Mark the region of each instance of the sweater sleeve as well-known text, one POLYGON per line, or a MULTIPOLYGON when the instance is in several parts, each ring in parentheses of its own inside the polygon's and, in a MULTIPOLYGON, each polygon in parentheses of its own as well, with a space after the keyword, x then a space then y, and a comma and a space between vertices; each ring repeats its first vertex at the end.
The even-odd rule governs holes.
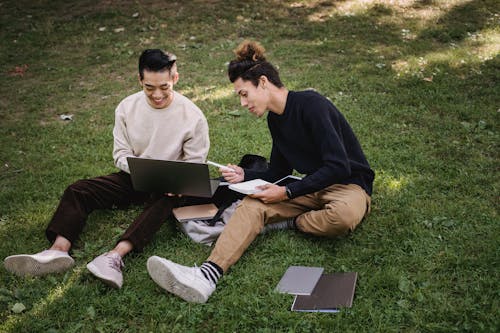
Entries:
POLYGON ((183 160, 190 162, 205 162, 207 157, 210 145, 209 132, 207 121, 204 117, 200 117, 194 127, 193 130, 184 142, 183 145, 183 160))
POLYGON ((113 152, 113 157, 115 166, 124 171, 130 174, 129 165, 128 167, 127 157, 132 157, 134 156, 132 148, 130 145, 129 140, 126 129, 126 123, 123 111, 120 104, 115 111, 115 122, 113 132, 114 141, 113 152))
POLYGON ((288 186, 293 197, 295 197, 318 191, 336 183, 340 183, 350 177, 351 171, 348 158, 340 132, 341 130, 340 121, 338 112, 326 112, 333 106, 325 99, 315 99, 308 112, 304 113, 303 122, 309 133, 316 148, 318 149, 321 156, 321 166, 313 172, 309 174, 300 181, 292 183, 288 186))

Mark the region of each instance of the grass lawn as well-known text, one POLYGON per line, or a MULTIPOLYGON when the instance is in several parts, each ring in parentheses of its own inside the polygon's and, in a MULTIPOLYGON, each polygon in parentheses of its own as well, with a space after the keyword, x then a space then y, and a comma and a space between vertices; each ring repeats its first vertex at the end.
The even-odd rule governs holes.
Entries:
POLYGON ((163 48, 177 54, 181 78, 176 89, 193 100, 203 110, 209 122, 212 144, 209 159, 223 163, 236 162, 245 152, 269 156, 271 142, 265 119, 257 119, 241 108, 226 75, 227 62, 233 58, 232 50, 244 39, 258 39, 268 50, 268 59, 279 67, 284 84, 291 90, 314 88, 331 99, 351 123, 376 174, 372 212, 354 233, 334 240, 316 238, 290 231, 261 235, 221 282, 206 305, 189 304, 159 289, 146 273, 146 259, 153 254, 166 257, 185 265, 201 264, 211 249, 191 241, 177 230, 174 221, 167 221, 145 252, 126 256, 122 290, 110 289, 87 272, 85 264, 111 247, 141 208, 92 213, 84 233, 73 249, 76 267, 66 273, 39 278, 18 278, 0 267, 0 332, 497 332, 500 328, 499 131, 500 127, 500 4, 494 0, 393 0, 195 1, 125 0, 121 1, 1 0, 0 7, 0 258, 13 254, 37 252, 48 246, 43 232, 66 186, 78 179, 106 174, 115 171, 111 155, 114 108, 122 98, 140 89, 137 79, 137 58, 144 48, 163 48), (336 314, 291 313, 292 296, 273 292, 276 285, 289 265, 322 266, 326 272, 357 271, 359 275, 353 307, 336 314), (72 121, 62 121, 60 115, 73 115, 72 121))

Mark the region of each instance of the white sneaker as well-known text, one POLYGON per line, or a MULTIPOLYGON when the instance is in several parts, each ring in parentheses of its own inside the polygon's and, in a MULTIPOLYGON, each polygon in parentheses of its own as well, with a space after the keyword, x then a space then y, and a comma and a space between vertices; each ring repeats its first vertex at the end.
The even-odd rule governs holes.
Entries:
POLYGON ((216 286, 204 276, 199 267, 188 267, 180 265, 166 259, 156 256, 152 256, 147 261, 147 270, 152 279, 162 288, 180 297, 186 301, 193 303, 205 303, 209 297, 215 290, 216 286))
POLYGON ((43 251, 32 255, 26 254, 14 255, 4 258, 4 264, 5 268, 12 273, 21 276, 31 275, 34 276, 40 276, 51 273, 56 273, 66 271, 74 265, 74 261, 67 252, 55 250, 45 250, 43 251))
POLYGON ((94 260, 87 264, 87 269, 95 276, 100 279, 105 283, 110 286, 118 289, 122 287, 123 283, 123 277, 121 269, 124 265, 121 257, 118 253, 114 252, 107 252, 95 258, 94 260))

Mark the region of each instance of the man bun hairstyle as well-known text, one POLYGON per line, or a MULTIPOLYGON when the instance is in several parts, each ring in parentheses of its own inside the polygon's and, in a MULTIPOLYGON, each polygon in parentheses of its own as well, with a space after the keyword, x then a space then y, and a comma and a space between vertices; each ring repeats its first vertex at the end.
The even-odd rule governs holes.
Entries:
POLYGON ((277 70, 273 65, 266 60, 265 53, 265 48, 260 43, 253 41, 243 41, 234 51, 236 59, 231 61, 228 66, 228 75, 231 82, 234 83, 239 78, 245 81, 251 81, 254 86, 258 86, 259 80, 262 75, 266 76, 269 81, 279 88, 283 87, 283 83, 282 83, 277 70))
POLYGON ((158 49, 145 49, 139 59, 139 72, 141 80, 144 78, 144 71, 159 72, 168 71, 170 72, 174 65, 176 61, 176 57, 174 54, 158 49))
POLYGON ((260 61, 267 61, 264 55, 265 49, 260 43, 251 41, 245 41, 238 46, 234 51, 236 55, 237 59, 236 60, 241 62, 242 61, 247 60, 255 62, 260 61))

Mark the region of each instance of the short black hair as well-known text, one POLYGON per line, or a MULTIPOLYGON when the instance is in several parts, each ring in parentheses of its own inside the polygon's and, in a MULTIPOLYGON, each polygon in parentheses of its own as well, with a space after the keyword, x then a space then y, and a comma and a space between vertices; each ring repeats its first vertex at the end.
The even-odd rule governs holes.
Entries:
POLYGON ((141 80, 144 78, 144 70, 155 72, 170 71, 175 63, 177 58, 174 54, 157 49, 145 49, 139 59, 139 72, 141 80))

